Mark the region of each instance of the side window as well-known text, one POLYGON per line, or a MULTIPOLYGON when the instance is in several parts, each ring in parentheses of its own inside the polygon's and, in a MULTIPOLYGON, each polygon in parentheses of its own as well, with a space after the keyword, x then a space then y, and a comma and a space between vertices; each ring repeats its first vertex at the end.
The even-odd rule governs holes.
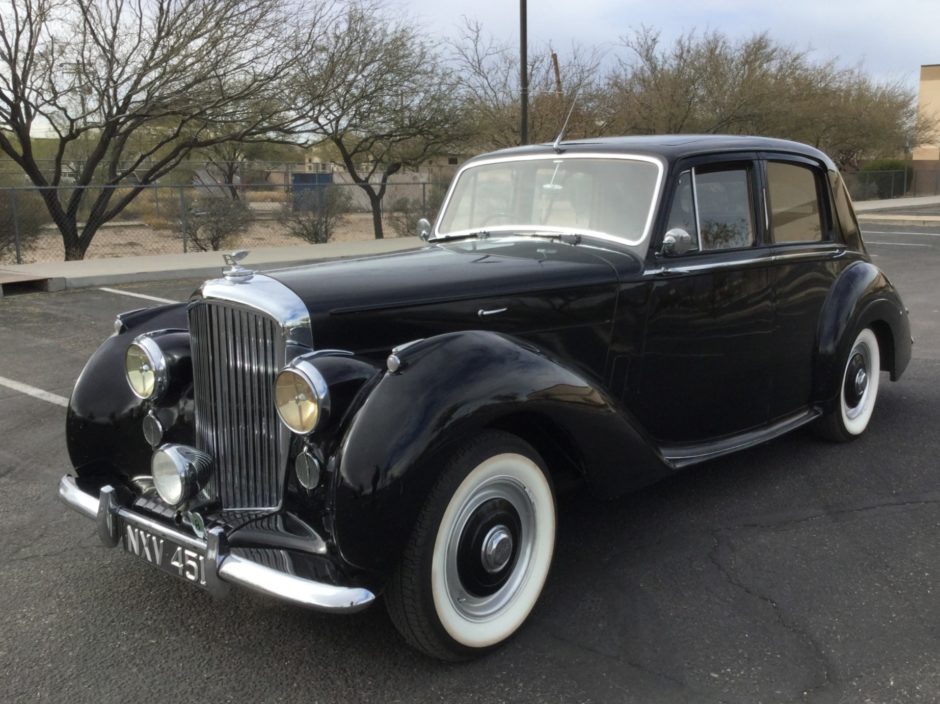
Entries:
POLYGON ((718 167, 702 167, 694 169, 694 191, 698 212, 699 236, 702 250, 715 250, 748 247, 755 243, 755 226, 749 167, 738 165, 718 167))
POLYGON ((790 163, 776 162, 767 162, 767 172, 771 223, 774 241, 778 243, 809 242, 823 241, 823 232, 816 177, 814 171, 807 167, 790 163))
POLYGON ((683 171, 679 177, 667 224, 667 230, 678 228, 687 232, 692 238, 694 249, 698 249, 698 229, 696 223, 691 171, 683 171))

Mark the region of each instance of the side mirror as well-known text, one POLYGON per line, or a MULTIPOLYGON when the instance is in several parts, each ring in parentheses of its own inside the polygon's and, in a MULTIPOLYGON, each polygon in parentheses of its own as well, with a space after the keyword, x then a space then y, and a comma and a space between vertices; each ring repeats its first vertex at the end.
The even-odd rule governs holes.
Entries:
POLYGON ((693 248, 693 241, 691 235, 681 228, 673 228, 666 232, 663 240, 662 251, 663 255, 668 256, 676 256, 684 254, 693 248))
POLYGON ((423 240, 427 241, 430 237, 432 226, 428 219, 424 218, 420 218, 417 223, 417 233, 419 237, 423 240))

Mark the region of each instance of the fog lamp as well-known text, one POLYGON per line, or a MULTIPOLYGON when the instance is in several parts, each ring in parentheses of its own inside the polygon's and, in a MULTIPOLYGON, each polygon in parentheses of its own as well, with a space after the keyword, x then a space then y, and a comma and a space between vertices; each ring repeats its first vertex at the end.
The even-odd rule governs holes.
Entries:
POLYGON ((206 454, 186 446, 167 443, 154 452, 151 462, 151 469, 154 487, 163 501, 172 506, 179 506, 194 497, 205 484, 209 477, 211 466, 211 458, 206 454))
POLYGON ((327 383, 319 371, 311 362, 301 359, 293 362, 276 376, 274 392, 276 409, 281 420, 293 433, 304 435, 313 432, 321 421, 329 412, 329 395, 327 383))
POLYGON ((312 490, 316 488, 320 481, 321 467, 320 463, 316 457, 311 454, 308 450, 304 450, 295 459, 294 468, 299 484, 304 488, 308 490, 312 490))

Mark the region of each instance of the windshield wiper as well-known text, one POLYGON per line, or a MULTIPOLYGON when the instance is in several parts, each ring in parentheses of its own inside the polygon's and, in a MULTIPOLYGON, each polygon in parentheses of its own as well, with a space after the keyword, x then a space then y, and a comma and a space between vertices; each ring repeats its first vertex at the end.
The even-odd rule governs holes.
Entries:
POLYGON ((442 235, 434 238, 430 241, 454 240, 471 238, 486 239, 494 235, 516 236, 529 237, 536 237, 560 241, 567 244, 576 245, 580 244, 582 240, 582 235, 578 233, 562 233, 547 231, 521 229, 503 230, 493 233, 484 229, 479 230, 448 235, 442 235))
POLYGON ((578 233, 563 233, 540 231, 527 231, 523 230, 516 233, 522 236, 529 236, 550 239, 573 245, 577 245, 581 243, 582 239, 582 235, 578 233))
POLYGON ((490 236, 490 232, 482 228, 481 230, 466 232, 455 234, 450 234, 440 235, 429 240, 429 241, 454 240, 470 238, 486 239, 490 236))

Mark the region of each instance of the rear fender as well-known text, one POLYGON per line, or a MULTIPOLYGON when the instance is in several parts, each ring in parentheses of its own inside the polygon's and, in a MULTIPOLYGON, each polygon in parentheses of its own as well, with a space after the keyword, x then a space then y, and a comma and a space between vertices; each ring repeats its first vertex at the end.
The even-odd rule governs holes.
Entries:
POLYGON ((899 379, 911 358, 911 340, 909 316, 897 292, 882 271, 868 261, 858 261, 847 267, 838 278, 825 302, 818 325, 818 345, 814 373, 817 403, 828 410, 838 397, 842 363, 859 330, 865 327, 872 327, 878 338, 881 349, 882 370, 890 372, 892 380, 899 379))

